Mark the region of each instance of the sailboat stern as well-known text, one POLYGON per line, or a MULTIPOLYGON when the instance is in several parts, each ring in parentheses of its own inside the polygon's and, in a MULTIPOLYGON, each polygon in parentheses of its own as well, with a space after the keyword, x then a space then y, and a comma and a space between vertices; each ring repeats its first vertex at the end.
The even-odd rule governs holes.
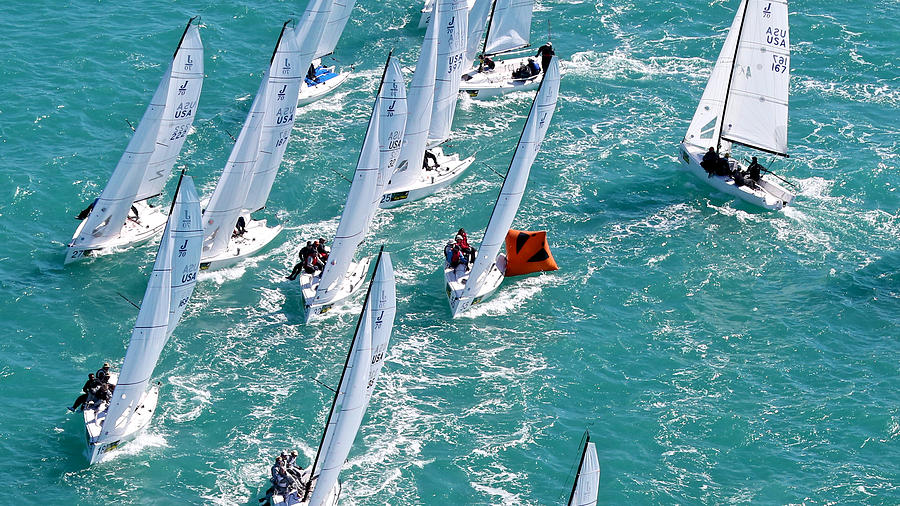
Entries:
POLYGON ((301 294, 304 313, 304 322, 307 323, 326 314, 339 302, 351 296, 359 290, 362 286, 372 258, 367 257, 351 264, 344 279, 336 284, 337 286, 329 292, 327 299, 317 299, 316 295, 320 278, 321 271, 313 275, 305 274, 300 276, 301 294))
POLYGON ((137 437, 146 426, 148 426, 156 409, 158 402, 160 384, 158 383, 149 388, 144 395, 137 409, 127 422, 127 426, 120 437, 111 440, 103 438, 103 424, 105 420, 106 406, 99 412, 90 412, 85 409, 85 421, 87 450, 86 455, 91 465, 107 460, 117 448, 137 437))

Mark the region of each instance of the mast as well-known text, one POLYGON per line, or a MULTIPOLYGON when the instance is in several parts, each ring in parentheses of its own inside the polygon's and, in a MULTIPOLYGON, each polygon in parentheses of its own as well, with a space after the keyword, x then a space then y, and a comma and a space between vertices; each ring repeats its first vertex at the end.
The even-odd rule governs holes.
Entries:
POLYGON ((173 198, 169 211, 168 216, 171 216, 175 205, 183 178, 185 174, 185 169, 182 169, 180 175, 179 179, 177 183, 173 198))
MULTIPOLYGON (((490 17, 489 18, 488 25, 485 33, 484 40, 483 48, 481 56, 482 56, 482 62, 479 66, 479 70, 483 70, 483 58, 487 55, 485 54, 487 42, 489 37, 492 24, 497 1, 494 0, 492 4, 490 17)), ((434 7, 437 8, 437 1, 434 7)))
POLYGON ((181 45, 193 21, 200 16, 195 16, 190 18, 176 47, 176 49, 173 55, 173 61, 177 55, 178 51, 181 47, 181 45))
POLYGON ((579 461, 573 485, 572 489, 570 493, 569 499, 567 504, 571 506, 578 484, 578 480, 581 473, 581 469, 587 452, 588 445, 590 441, 589 431, 586 430, 583 439, 583 448, 580 460, 579 461))
POLYGON ((725 120, 725 113, 727 109, 727 104, 734 72, 734 68, 736 63, 736 59, 740 46, 741 37, 748 6, 748 0, 743 0, 744 10, 741 16, 741 22, 737 36, 735 46, 730 73, 725 95, 721 116, 721 124, 719 130, 717 139, 716 152, 720 152, 721 144, 722 132, 725 120))
POLYGON ((314 473, 321 454, 323 444, 327 433, 328 426, 334 413, 340 390, 340 388, 345 376, 348 364, 353 352, 360 326, 368 309, 369 296, 371 292, 375 276, 379 266, 384 248, 384 246, 381 246, 376 262, 372 278, 368 287, 364 302, 345 361, 329 413, 317 451, 314 461, 310 470, 310 477, 305 487, 303 501, 307 501, 311 488, 312 482, 315 478, 314 473))
POLYGON ((283 36, 286 28, 288 24, 291 20, 289 19, 283 23, 283 27, 282 28, 271 57, 270 60, 270 67, 277 53, 283 36))

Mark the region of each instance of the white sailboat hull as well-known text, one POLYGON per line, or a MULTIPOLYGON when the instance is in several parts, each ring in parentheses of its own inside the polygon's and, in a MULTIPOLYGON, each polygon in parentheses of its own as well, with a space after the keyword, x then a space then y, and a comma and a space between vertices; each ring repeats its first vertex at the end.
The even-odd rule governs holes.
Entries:
POLYGON ((453 270, 446 262, 444 272, 445 278, 445 286, 452 315, 455 318, 467 310, 472 306, 481 302, 487 298, 498 289, 504 278, 507 263, 505 254, 501 253, 496 256, 495 263, 486 275, 486 279, 478 293, 473 297, 462 297, 470 273, 461 265, 453 270))
MULTIPOLYGON (((307 506, 310 502, 302 500, 302 493, 297 491, 290 491, 285 497, 277 492, 272 495, 271 502, 272 506, 307 506)), ((323 502, 323 506, 337 506, 343 484, 339 480, 334 486, 329 494, 323 502)))
MULTIPOLYGON (((479 71, 477 66, 463 75, 459 90, 466 93, 472 98, 480 99, 493 97, 516 91, 528 91, 537 89, 544 75, 543 69, 539 74, 523 79, 512 78, 513 71, 519 68, 522 64, 526 64, 529 57, 521 57, 512 59, 495 61, 496 67, 492 70, 479 71)), ((540 60, 537 56, 532 58, 540 64, 540 60)))
POLYGON ((82 220, 67 248, 65 264, 82 260, 86 258, 107 254, 146 242, 162 232, 168 216, 158 207, 152 207, 144 201, 134 203, 134 207, 138 210, 139 220, 127 219, 119 235, 111 238, 101 244, 87 247, 81 247, 74 244, 88 220, 82 220))
MULTIPOLYGON (((311 85, 304 79, 301 85, 298 100, 298 107, 312 103, 319 100, 339 86, 350 77, 351 72, 343 71, 318 83, 311 85)), ((314 65, 319 66, 318 62, 314 62, 314 65)))
POLYGON ((305 322, 308 323, 312 320, 324 315, 333 308, 335 304, 349 297, 358 291, 363 284, 372 258, 365 258, 357 262, 351 263, 346 275, 334 292, 334 294, 327 302, 319 303, 314 302, 321 275, 321 270, 312 275, 305 272, 298 277, 300 283, 305 322))
POLYGON ((458 179, 474 161, 474 157, 470 157, 460 160, 459 155, 455 154, 450 156, 445 155, 439 147, 433 150, 439 165, 437 169, 423 172, 420 178, 403 187, 391 188, 382 196, 379 207, 384 209, 392 208, 427 197, 447 187, 458 179))
POLYGON ((246 231, 242 236, 232 238, 225 250, 218 255, 211 257, 201 257, 200 271, 210 271, 233 266, 243 259, 254 255, 270 243, 279 234, 282 229, 281 225, 266 228, 266 220, 251 220, 248 215, 244 215, 247 222, 246 231))
POLYGON ((680 149, 680 154, 679 158, 684 167, 706 183, 718 190, 765 209, 772 210, 779 210, 792 203, 795 195, 779 185, 763 177, 758 184, 756 189, 745 186, 736 186, 732 177, 726 176, 709 175, 700 164, 705 153, 702 149, 682 142, 680 149))
MULTIPOLYGON (((139 407, 130 419, 123 435, 115 441, 100 442, 99 440, 108 407, 107 403, 84 410, 83 414, 84 418, 86 443, 87 447, 86 455, 90 464, 98 463, 108 458, 113 451, 125 443, 137 437, 144 428, 150 424, 152 416, 156 409, 158 402, 160 383, 153 385, 146 391, 141 399, 139 407)), ((115 381, 114 376, 110 381, 115 381)))

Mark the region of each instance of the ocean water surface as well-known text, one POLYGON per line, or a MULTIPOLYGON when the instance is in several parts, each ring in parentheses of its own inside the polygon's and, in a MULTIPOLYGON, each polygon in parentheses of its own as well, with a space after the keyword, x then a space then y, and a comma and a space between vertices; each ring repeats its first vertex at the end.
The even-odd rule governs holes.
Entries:
MULTIPOLYGON (((675 155, 739 2, 731 1, 538 0, 531 36, 537 46, 550 34, 563 66, 560 101, 514 225, 522 230, 547 230, 560 271, 508 279, 494 297, 462 318, 450 321, 441 271, 441 245, 462 225, 479 241, 505 173, 532 97, 522 92, 483 102, 461 98, 448 151, 478 158, 465 177, 447 192, 379 215, 361 253, 372 255, 384 244, 397 268, 398 315, 387 364, 343 473, 342 504, 563 504, 568 496, 582 432, 589 428, 601 462, 600 502, 607 504, 836 503, 900 504, 900 207, 898 161, 900 130, 900 2, 791 2, 792 69, 788 158, 771 166, 801 188, 794 207, 768 214, 728 199, 681 170, 675 155)), ((349 185, 339 176, 353 173, 382 66, 389 50, 413 67, 424 32, 416 28, 420 4, 394 0, 358 2, 334 58, 355 73, 335 94, 302 109, 264 217, 286 228, 265 252, 230 269, 204 275, 153 376, 163 383, 158 411, 148 431, 108 463, 87 467, 80 418, 65 412, 88 373, 106 361, 120 365, 137 311, 116 294, 141 299, 156 250, 155 243, 63 268, 65 246, 78 224, 73 216, 100 193, 132 133, 126 123, 140 119, 190 15, 201 15, 207 74, 196 121, 176 166, 186 168, 203 195, 210 195, 258 85, 283 21, 304 11, 305 1, 59 2, 40 0, 0 5, 0 390, 0 504, 257 504, 274 454, 295 447, 306 465, 315 453, 332 394, 315 381, 336 385, 359 308, 352 304, 322 322, 303 325, 298 286, 284 279, 304 241, 334 233, 349 185)), ((168 205, 175 178, 157 203, 168 205)))

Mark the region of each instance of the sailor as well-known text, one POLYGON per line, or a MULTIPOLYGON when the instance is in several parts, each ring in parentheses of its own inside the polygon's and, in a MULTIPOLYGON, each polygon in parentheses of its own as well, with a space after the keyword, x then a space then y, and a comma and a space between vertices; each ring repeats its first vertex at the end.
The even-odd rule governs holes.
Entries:
POLYGON ((94 390, 93 397, 90 402, 109 402, 112 398, 112 391, 108 383, 102 383, 94 390))
POLYGON ((297 465, 296 462, 298 454, 297 450, 292 450, 286 459, 286 468, 289 473, 298 481, 302 482, 302 478, 303 470, 302 466, 297 465))
POLYGON ((270 469, 271 475, 270 480, 277 491, 283 495, 287 493, 288 482, 282 470, 283 468, 283 460, 281 456, 277 456, 275 463, 270 469))
POLYGON ((102 367, 96 372, 96 378, 100 381, 104 383, 108 382, 110 378, 110 366, 108 363, 104 363, 102 367))
POLYGON ((313 84, 316 84, 318 82, 317 79, 315 66, 311 63, 308 70, 306 77, 307 80, 312 81, 313 84))
POLYGON ((95 205, 99 199, 100 198, 97 198, 88 206, 77 215, 76 219, 81 220, 83 220, 87 218, 90 214, 95 205))
POLYGON ((715 174, 719 176, 728 176, 732 174, 732 171, 730 167, 729 158, 730 156, 727 152, 724 157, 719 158, 715 167, 715 174))
POLYGON ((530 71, 527 65, 523 63, 517 68, 513 71, 512 76, 515 79, 524 79, 530 77, 530 71))
POLYGON ((131 205, 130 209, 130 213, 133 213, 133 217, 129 214, 128 218, 132 219, 133 221, 138 222, 139 220, 139 214, 137 208, 133 205, 131 205))
POLYGON ((318 241, 314 241, 306 255, 303 261, 303 268, 306 273, 313 274, 324 267, 324 264, 319 256, 318 249, 319 244, 318 241))
POLYGON ((307 241, 306 246, 300 249, 298 253, 298 257, 300 261, 293 266, 292 272, 285 279, 291 280, 295 280, 300 273, 303 268, 305 258, 312 246, 312 241, 307 241))
POLYGON ((708 151, 704 155, 700 164, 703 169, 705 169, 707 173, 712 174, 718 162, 719 157, 713 147, 710 147, 708 151))
POLYGON ((531 58, 529 58, 528 61, 529 74, 530 76, 534 76, 540 74, 541 70, 541 67, 531 58))
POLYGON ((246 231, 246 222, 243 216, 239 216, 237 220, 235 229, 233 233, 233 237, 239 237, 243 235, 246 231))
POLYGON ((539 47, 535 56, 541 56, 541 63, 540 65, 545 73, 549 65, 552 58, 555 54, 552 46, 552 42, 548 41, 547 43, 539 47))
POLYGON ((326 243, 325 239, 320 237, 318 240, 318 245, 316 250, 319 257, 323 264, 327 261, 330 253, 330 248, 324 244, 326 243))
POLYGON ((748 166, 749 178, 755 182, 759 182, 761 177, 760 170, 761 172, 762 166, 758 162, 757 157, 753 155, 750 165, 748 166))
POLYGON ((476 249, 469 245, 467 235, 464 229, 460 228, 455 238, 455 242, 460 246, 460 250, 466 255, 467 259, 467 264, 471 264, 474 262, 476 255, 476 249))
POLYGON ((496 65, 494 61, 490 57, 485 55, 481 55, 480 58, 479 71, 493 71, 496 65))
POLYGON ((447 256, 447 260, 449 265, 452 269, 456 269, 460 265, 467 265, 468 264, 466 256, 462 252, 458 244, 454 244, 450 252, 447 256))
POLYGON ((437 158, 431 151, 426 149, 424 153, 423 168, 426 170, 435 170, 440 167, 439 162, 438 164, 437 158), (431 164, 428 162, 431 161, 431 164))
POLYGON ((88 399, 89 396, 93 395, 96 390, 100 387, 101 383, 100 381, 96 379, 94 373, 88 373, 88 379, 82 389, 83 393, 77 398, 72 406, 66 409, 72 412, 83 406, 88 399))
POLYGON ((740 169, 736 168, 732 173, 732 177, 734 181, 735 187, 747 186, 747 183, 745 179, 744 174, 740 169))

